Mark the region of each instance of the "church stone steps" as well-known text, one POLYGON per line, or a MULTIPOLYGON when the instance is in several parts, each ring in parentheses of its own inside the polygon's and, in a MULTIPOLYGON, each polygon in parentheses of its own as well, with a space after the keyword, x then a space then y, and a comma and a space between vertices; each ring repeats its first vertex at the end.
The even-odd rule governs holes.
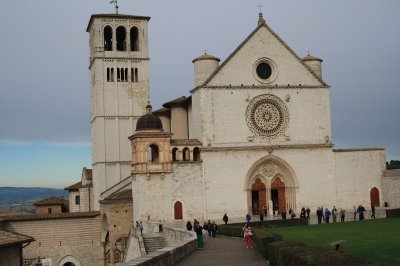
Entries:
POLYGON ((145 246, 146 251, 147 255, 149 253, 163 248, 166 247, 165 240, 162 234, 145 234, 143 235, 143 239, 145 246))

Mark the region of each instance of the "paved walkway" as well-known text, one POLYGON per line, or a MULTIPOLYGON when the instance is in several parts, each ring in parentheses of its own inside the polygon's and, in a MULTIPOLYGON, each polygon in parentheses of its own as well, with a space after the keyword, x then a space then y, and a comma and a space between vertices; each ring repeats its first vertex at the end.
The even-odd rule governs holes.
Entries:
POLYGON ((251 249, 246 249, 244 239, 232 238, 222 236, 218 236, 215 238, 210 238, 204 234, 204 250, 197 250, 187 258, 176 265, 183 266, 212 266, 216 265, 221 266, 221 265, 244 266, 248 265, 255 266, 264 266, 268 265, 266 261, 260 253, 255 248, 251 249))

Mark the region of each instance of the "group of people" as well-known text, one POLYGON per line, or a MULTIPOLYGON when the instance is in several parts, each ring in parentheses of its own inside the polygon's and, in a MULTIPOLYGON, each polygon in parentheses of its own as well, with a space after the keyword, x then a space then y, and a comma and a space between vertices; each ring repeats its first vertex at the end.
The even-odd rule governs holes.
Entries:
POLYGON ((203 237, 203 232, 209 236, 215 238, 218 230, 218 228, 217 224, 213 221, 208 220, 206 223, 205 221, 202 227, 199 222, 195 219, 194 218, 193 227, 191 222, 189 221, 187 222, 186 227, 188 231, 190 231, 194 230, 197 236, 197 249, 201 250, 204 248, 203 237))

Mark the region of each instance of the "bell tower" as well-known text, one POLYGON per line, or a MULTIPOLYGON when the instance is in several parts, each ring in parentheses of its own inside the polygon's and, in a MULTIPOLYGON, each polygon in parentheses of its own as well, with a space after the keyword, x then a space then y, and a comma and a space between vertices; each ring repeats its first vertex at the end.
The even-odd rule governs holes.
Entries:
POLYGON ((137 120, 145 113, 145 109, 149 96, 149 65, 148 36, 148 23, 150 17, 115 14, 96 14, 91 16, 88 26, 90 54, 89 68, 91 77, 91 128, 94 204, 95 210, 99 210, 99 201, 103 192, 131 175, 131 146, 128 138, 134 131, 137 120))

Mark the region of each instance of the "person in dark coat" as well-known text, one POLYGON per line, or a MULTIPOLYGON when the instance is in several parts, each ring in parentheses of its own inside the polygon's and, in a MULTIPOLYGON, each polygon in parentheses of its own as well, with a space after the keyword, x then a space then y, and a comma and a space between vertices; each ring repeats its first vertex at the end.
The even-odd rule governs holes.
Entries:
POLYGON ((262 212, 259 213, 260 221, 263 222, 264 218, 264 216, 262 212))
POLYGON ((201 249, 202 251, 203 247, 203 237, 202 230, 203 228, 199 225, 198 221, 195 225, 194 230, 196 232, 197 238, 197 249, 201 249))
POLYGON ((322 209, 319 207, 318 208, 316 212, 317 216, 318 224, 321 224, 322 223, 323 213, 322 209))
POLYGON ((307 207, 306 211, 306 215, 309 220, 310 218, 310 213, 311 211, 309 207, 307 207))
POLYGON ((208 236, 211 237, 211 230, 212 230, 211 226, 211 222, 212 221, 208 220, 207 225, 208 236))
POLYGON ((190 231, 191 231, 193 227, 192 226, 191 222, 189 220, 186 225, 187 230, 190 231))
POLYGON ((302 207, 300 215, 300 218, 305 218, 306 216, 306 211, 304 207, 302 207))
POLYGON ((287 217, 285 216, 287 216, 286 211, 283 211, 281 212, 282 220, 286 220, 287 217))
POLYGON ((217 230, 218 232, 218 227, 215 222, 216 221, 212 221, 210 228, 211 226, 211 234, 214 239, 216 236, 217 230))
POLYGON ((247 223, 249 223, 251 219, 251 217, 249 213, 248 213, 245 218, 246 218, 247 223))
POLYGON ((371 205, 371 218, 376 218, 375 215, 375 207, 372 203, 371 205))
POLYGON ((223 217, 223 222, 224 220, 225 226, 228 222, 228 217, 226 213, 225 213, 223 217))
POLYGON ((329 223, 329 218, 330 220, 331 213, 327 207, 325 210, 325 219, 326 223, 329 223))
POLYGON ((364 216, 365 208, 361 205, 360 204, 357 210, 358 216, 359 214, 359 218, 360 222, 362 220, 364 220, 364 216))

